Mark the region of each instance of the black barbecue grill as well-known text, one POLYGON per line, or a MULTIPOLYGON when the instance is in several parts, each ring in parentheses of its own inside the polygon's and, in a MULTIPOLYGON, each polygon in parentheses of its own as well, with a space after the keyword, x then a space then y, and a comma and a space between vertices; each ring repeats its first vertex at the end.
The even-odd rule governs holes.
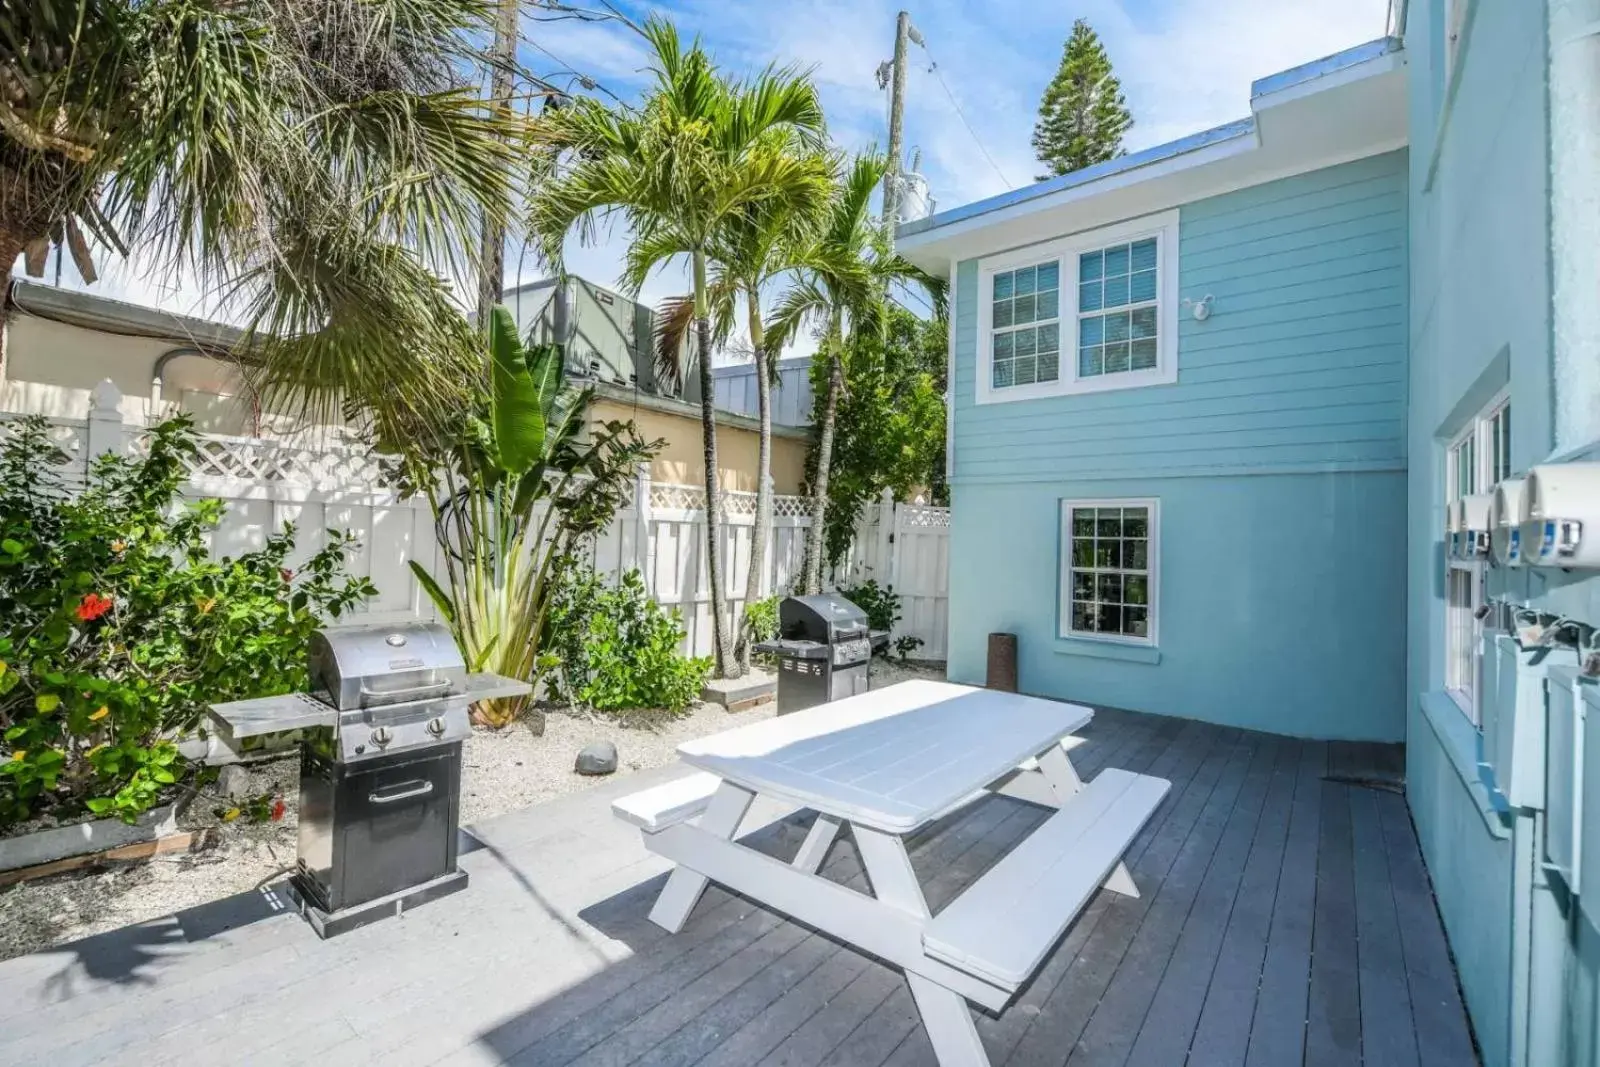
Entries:
POLYGON ((870 630, 865 612, 853 603, 835 594, 785 597, 780 603, 778 638, 754 646, 756 651, 774 655, 778 659, 777 710, 780 715, 867 691, 873 646, 887 640, 887 635, 870 630))
POLYGON ((436 624, 334 626, 315 634, 308 650, 312 692, 213 705, 211 711, 229 740, 294 730, 304 730, 300 783, 298 863, 291 882, 307 918, 322 937, 332 936, 465 888, 467 875, 456 867, 462 741, 471 733, 467 709, 478 700, 526 694, 531 686, 496 674, 470 674, 447 629, 436 624))

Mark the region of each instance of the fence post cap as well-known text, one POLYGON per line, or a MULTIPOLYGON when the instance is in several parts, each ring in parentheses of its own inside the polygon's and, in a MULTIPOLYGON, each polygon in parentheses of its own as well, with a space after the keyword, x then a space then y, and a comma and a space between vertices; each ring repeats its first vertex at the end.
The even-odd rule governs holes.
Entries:
POLYGON ((106 417, 116 416, 120 421, 119 404, 123 394, 110 379, 106 378, 97 383, 91 391, 91 416, 106 417))

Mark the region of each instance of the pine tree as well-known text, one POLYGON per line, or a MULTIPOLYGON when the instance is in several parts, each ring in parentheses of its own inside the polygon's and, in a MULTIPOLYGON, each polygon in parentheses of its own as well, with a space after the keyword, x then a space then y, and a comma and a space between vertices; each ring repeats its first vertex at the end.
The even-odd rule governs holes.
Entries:
POLYGON ((1122 138, 1133 122, 1105 48, 1086 21, 1078 19, 1066 44, 1058 71, 1044 92, 1032 139, 1037 158, 1050 169, 1037 180, 1045 180, 1123 155, 1122 138))

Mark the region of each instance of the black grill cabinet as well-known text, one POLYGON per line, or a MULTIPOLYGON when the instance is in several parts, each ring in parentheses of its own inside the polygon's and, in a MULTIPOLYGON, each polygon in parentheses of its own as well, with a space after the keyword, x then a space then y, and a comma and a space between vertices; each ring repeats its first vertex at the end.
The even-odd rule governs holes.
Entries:
POLYGON ((867 691, 873 639, 863 610, 837 594, 785 597, 779 604, 779 631, 777 639, 756 646, 757 651, 775 655, 778 661, 777 684, 777 712, 782 715, 867 691))

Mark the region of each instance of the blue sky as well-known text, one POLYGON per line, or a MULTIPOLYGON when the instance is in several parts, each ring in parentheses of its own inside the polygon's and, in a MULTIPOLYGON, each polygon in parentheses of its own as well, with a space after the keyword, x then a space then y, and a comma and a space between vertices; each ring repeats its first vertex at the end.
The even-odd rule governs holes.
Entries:
MULTIPOLYGON (((887 94, 878 90, 873 72, 892 53, 895 12, 904 5, 927 45, 911 48, 906 117, 906 146, 922 148, 924 170, 940 208, 951 207, 1032 182, 1039 170, 1028 144, 1040 94, 1054 71, 1074 17, 1086 18, 1105 42, 1136 122, 1125 143, 1133 151, 1248 115, 1249 84, 1257 78, 1383 35, 1388 0, 1079 0, 1070 6, 1026 0, 677 0, 652 6, 623 0, 624 9, 641 18, 652 9, 675 18, 685 35, 698 34, 723 68, 738 74, 775 62, 810 69, 822 94, 833 139, 851 150, 886 141, 887 94)), ((624 99, 634 99, 645 80, 646 57, 637 36, 619 24, 525 20, 524 32, 547 51, 524 45, 520 57, 529 68, 563 82, 565 69, 582 72, 624 99)), ((208 310, 196 288, 181 280, 151 278, 135 266, 112 264, 95 289, 106 295, 191 313, 208 310)), ((569 268, 605 285, 616 282, 621 233, 599 247, 569 246, 569 268)), ((684 287, 681 274, 671 270, 651 281, 642 296, 651 303, 684 287)), ((508 259, 508 284, 515 284, 520 259, 513 248, 508 259)), ((530 256, 519 265, 525 280, 541 274, 530 256)), ((69 262, 62 282, 75 283, 69 262)))

